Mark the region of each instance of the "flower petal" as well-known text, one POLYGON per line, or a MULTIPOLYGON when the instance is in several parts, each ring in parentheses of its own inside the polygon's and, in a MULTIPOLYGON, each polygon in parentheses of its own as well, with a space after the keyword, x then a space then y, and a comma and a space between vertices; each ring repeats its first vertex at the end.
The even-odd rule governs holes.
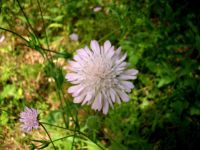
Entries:
POLYGON ((138 74, 138 70, 134 69, 129 69, 125 71, 124 74, 130 75, 134 75, 138 74))
POLYGON ((129 75, 121 74, 118 78, 118 79, 123 80, 133 80, 137 78, 136 76, 132 75, 133 76, 129 75))
POLYGON ((111 98, 109 94, 111 94, 107 91, 103 90, 103 94, 104 98, 103 99, 107 100, 110 106, 113 108, 113 104, 111 98))
POLYGON ((125 102, 128 102, 129 100, 129 96, 124 92, 120 90, 117 91, 117 92, 121 99, 122 100, 125 102))
POLYGON ((73 86, 68 89, 68 93, 73 93, 77 91, 78 89, 79 91, 80 85, 76 85, 74 86, 73 86))
POLYGON ((85 87, 83 86, 79 86, 78 90, 74 91, 72 95, 74 96, 72 97, 75 97, 79 95, 80 95, 81 92, 84 91, 85 87))
POLYGON ((127 56, 126 52, 118 61, 117 59, 115 63, 116 65, 116 66, 123 62, 126 58, 127 56))
POLYGON ((101 93, 98 93, 98 94, 95 99, 92 105, 92 108, 96 110, 99 110, 100 111, 102 107, 102 97, 101 93))
POLYGON ((100 47, 97 41, 96 40, 92 40, 90 45, 92 50, 93 50, 94 54, 98 54, 96 55, 100 54, 100 47))
POLYGON ((85 95, 83 93, 82 95, 75 97, 73 101, 75 103, 81 103, 84 99, 85 95))
POLYGON ((115 53, 114 48, 114 46, 112 46, 108 51, 106 54, 107 57, 109 58, 113 57, 115 53))
POLYGON ((111 87, 110 91, 110 95, 113 102, 117 101, 116 100, 115 98, 116 94, 116 93, 111 87))
POLYGON ((86 102, 87 103, 92 100, 93 97, 94 99, 94 90, 92 91, 87 92, 85 99, 84 99, 82 104, 83 106, 86 102))
POLYGON ((130 89, 134 88, 134 86, 132 82, 126 81, 122 81, 120 82, 125 89, 130 89))
POLYGON ((105 55, 111 47, 111 44, 109 40, 108 39, 105 43, 104 41, 104 47, 103 45, 105 55))
POLYGON ((79 80, 81 77, 81 76, 75 73, 70 73, 66 74, 65 78, 69 81, 79 80))
POLYGON ((103 114, 107 115, 106 114, 108 113, 109 105, 107 100, 104 100, 103 109, 103 114))

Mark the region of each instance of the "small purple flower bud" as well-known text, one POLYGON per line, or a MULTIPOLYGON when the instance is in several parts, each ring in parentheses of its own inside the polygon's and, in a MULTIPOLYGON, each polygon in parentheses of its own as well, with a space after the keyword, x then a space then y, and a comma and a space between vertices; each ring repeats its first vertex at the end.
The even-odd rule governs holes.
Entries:
POLYGON ((22 123, 21 127, 22 131, 27 132, 33 131, 32 130, 33 128, 38 129, 39 125, 38 118, 38 110, 31 108, 25 107, 25 110, 24 111, 20 113, 20 117, 19 121, 22 123))

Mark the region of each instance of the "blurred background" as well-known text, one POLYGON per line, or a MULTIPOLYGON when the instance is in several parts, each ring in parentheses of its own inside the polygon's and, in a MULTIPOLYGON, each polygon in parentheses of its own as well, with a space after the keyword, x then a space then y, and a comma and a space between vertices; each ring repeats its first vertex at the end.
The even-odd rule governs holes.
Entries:
MULTIPOLYGON (((49 140, 43 129, 35 130, 29 134, 22 133, 20 129, 19 114, 25 106, 39 109, 41 120, 52 124, 63 126, 62 114, 64 109, 69 123, 69 128, 73 128, 70 118, 69 108, 79 119, 80 130, 96 142, 106 149, 113 150, 173 150, 177 149, 188 150, 198 149, 200 145, 200 67, 199 63, 200 57, 200 11, 198 3, 194 0, 189 1, 185 0, 55 0, 0 0, 0 7, 0 150, 16 150, 33 149, 42 143, 32 141, 32 139, 43 140, 49 140), (135 87, 129 95, 131 99, 129 103, 115 104, 114 109, 109 111, 108 115, 103 115, 94 111, 88 106, 73 105, 72 98, 67 93, 68 83, 65 79, 67 60, 71 59, 76 50, 89 44, 92 39, 98 40, 101 44, 108 39, 117 47, 122 46, 122 51, 128 54, 127 60, 131 67, 139 70, 138 79, 134 81, 135 87), (68 105, 61 109, 57 87, 61 89, 63 96, 63 101, 68 101, 68 105), (44 49, 54 51, 46 56, 51 62, 44 59, 44 49), (38 48, 37 45, 41 45, 43 49, 38 48)), ((92 141, 81 142, 80 138, 74 144, 74 149, 82 149, 95 150, 99 148, 92 141)), ((57 149, 72 149, 72 138, 66 138, 55 142, 57 149)), ((51 127, 46 127, 54 140, 63 136, 63 130, 51 127)), ((44 149, 52 149, 51 145, 47 145, 44 149)))

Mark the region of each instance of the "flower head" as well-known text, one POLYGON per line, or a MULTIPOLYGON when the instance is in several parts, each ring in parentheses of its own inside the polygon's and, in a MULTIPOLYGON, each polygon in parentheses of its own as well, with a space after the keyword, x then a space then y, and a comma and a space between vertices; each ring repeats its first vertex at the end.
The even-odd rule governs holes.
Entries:
POLYGON ((136 79, 136 75, 138 72, 138 70, 132 69, 127 69, 128 65, 125 61, 126 57, 126 54, 122 55, 120 47, 115 51, 114 46, 111 45, 110 41, 106 41, 103 46, 100 46, 98 42, 92 39, 90 46, 91 46, 91 50, 87 47, 77 50, 77 55, 73 56, 74 61, 69 61, 69 69, 71 72, 66 74, 66 79, 74 85, 68 89, 68 92, 71 93, 74 98, 74 103, 88 104, 92 106, 92 109, 100 111, 102 110, 104 114, 108 114, 109 107, 113 107, 113 103, 117 102, 118 104, 122 101, 128 102, 130 97, 126 94, 132 91, 130 90, 135 87, 132 82, 128 81, 129 80, 136 79))
POLYGON ((101 11, 102 7, 98 6, 96 7, 94 7, 93 10, 94 12, 98 12, 101 11))
POLYGON ((38 116, 38 111, 36 109, 25 107, 25 111, 21 112, 20 115, 20 122, 22 123, 21 127, 24 132, 30 132, 33 128, 37 129, 39 127, 38 116))
POLYGON ((79 34, 73 33, 69 36, 72 41, 78 41, 79 38, 78 35, 79 34))

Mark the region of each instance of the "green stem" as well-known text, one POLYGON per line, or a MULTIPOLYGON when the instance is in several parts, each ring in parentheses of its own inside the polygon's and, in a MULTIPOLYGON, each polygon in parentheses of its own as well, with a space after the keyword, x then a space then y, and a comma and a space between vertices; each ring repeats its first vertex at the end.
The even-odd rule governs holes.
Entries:
POLYGON ((56 148, 49 134, 44 125, 40 122, 41 127, 42 126, 49 138, 49 139, 51 142, 55 150, 56 150, 56 148))
POLYGON ((35 34, 34 30, 31 24, 30 23, 30 22, 28 18, 21 5, 19 1, 20 0, 17 0, 18 6, 19 4, 20 9, 22 12, 29 26, 34 34, 35 34))
POLYGON ((114 30, 102 37, 99 41, 100 42, 104 40, 111 35, 117 31, 119 31, 120 27, 119 29, 114 30))
POLYGON ((68 109, 69 114, 72 118, 73 122, 76 124, 78 122, 75 122, 74 116, 73 116, 69 105, 69 101, 66 100, 64 96, 63 90, 61 90, 61 95, 62 93, 63 98, 68 109))
POLYGON ((65 124, 65 127, 68 127, 68 122, 65 117, 64 111, 64 107, 61 96, 60 91, 59 92, 58 87, 56 87, 57 94, 61 105, 62 110, 62 114, 63 120, 65 124))
MULTIPOLYGON (((28 25, 30 27, 31 31, 28 30, 30 34, 33 34, 36 38, 38 40, 39 45, 41 45, 41 43, 40 43, 39 38, 36 35, 34 28, 32 26, 27 15, 26 14, 20 3, 19 0, 17 0, 18 5, 19 5, 20 9, 22 12, 28 24, 28 25), (32 31, 32 32, 31 31, 32 31)), ((45 54, 47 57, 48 58, 48 55, 46 53, 45 54)), ((39 47, 41 48, 40 46, 39 47)), ((49 48, 49 47, 48 47, 49 48)), ((43 49, 44 50, 44 49, 43 49)), ((51 55, 51 54, 50 55, 51 55)))
POLYGON ((0 27, 0 29, 11 33, 19 37, 23 40, 28 43, 30 41, 27 40, 23 37, 17 33, 8 29, 7 29, 0 27))
POLYGON ((40 123, 44 124, 55 127, 66 130, 73 132, 78 132, 78 134, 79 134, 86 138, 87 139, 88 139, 94 143, 100 148, 103 150, 104 150, 104 148, 93 140, 94 139, 89 138, 86 134, 78 130, 69 129, 67 128, 55 125, 43 122, 40 123))
POLYGON ((73 150, 74 145, 76 136, 77 129, 77 125, 75 125, 75 129, 73 137, 72 145, 71 150, 73 150))
POLYGON ((74 136, 75 135, 69 135, 55 140, 52 141, 54 142, 65 139, 66 138, 74 136))
POLYGON ((46 28, 43 16, 42 10, 40 5, 39 0, 37 0, 37 1, 41 15, 43 24, 45 31, 45 37, 48 49, 49 49, 49 42, 48 41, 46 28))
MULTIPOLYGON (((43 48, 44 47, 39 46, 37 47, 45 51, 57 54, 65 56, 65 54, 52 50, 43 48)), ((27 45, 23 45, 26 46, 33 49, 33 48, 27 45)))
MULTIPOLYGON (((9 32, 17 36, 26 42, 29 43, 29 41, 19 34, 15 32, 8 29, 7 29, 0 27, 0 29, 5 31, 8 32, 9 32)), ((44 47, 38 46, 39 48, 45 51, 46 51, 57 54, 65 56, 65 54, 63 53, 58 52, 53 50, 42 48, 44 47)), ((30 48, 33 49, 33 48, 27 45, 23 44, 22 45, 30 48)))
POLYGON ((63 129, 71 131, 75 131, 64 127, 63 127, 51 124, 44 122, 40 122, 40 123, 51 126, 56 127, 62 129, 63 129))

